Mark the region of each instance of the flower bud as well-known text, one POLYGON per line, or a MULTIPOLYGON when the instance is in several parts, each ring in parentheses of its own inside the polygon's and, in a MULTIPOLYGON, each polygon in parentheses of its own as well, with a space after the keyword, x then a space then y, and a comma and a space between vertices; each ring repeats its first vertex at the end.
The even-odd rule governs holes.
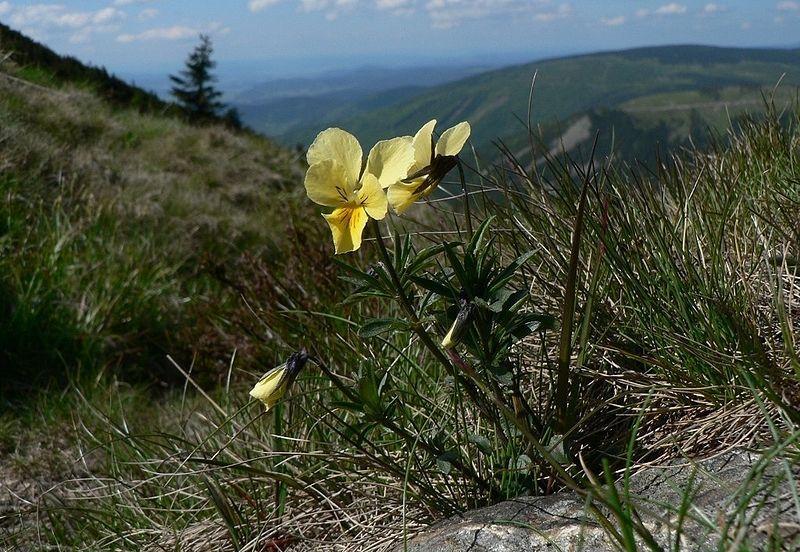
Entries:
POLYGON ((303 349, 290 355, 285 363, 269 371, 260 379, 249 393, 252 397, 261 401, 265 404, 266 410, 270 410, 283 396, 288 388, 292 385, 302 369, 309 359, 307 352, 303 349))
POLYGON ((469 326, 475 307, 473 303, 464 301, 457 315, 455 320, 450 329, 442 341, 441 346, 444 348, 450 348, 458 344, 469 326))

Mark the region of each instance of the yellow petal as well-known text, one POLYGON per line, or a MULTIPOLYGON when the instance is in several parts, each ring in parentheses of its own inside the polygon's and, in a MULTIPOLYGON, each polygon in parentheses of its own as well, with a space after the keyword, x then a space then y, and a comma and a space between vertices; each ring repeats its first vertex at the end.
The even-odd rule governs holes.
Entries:
POLYGON ((448 332, 441 342, 441 347, 447 349, 452 348, 455 344, 454 339, 455 322, 450 328, 448 332))
POLYGON ((420 194, 413 194, 420 182, 413 182, 409 184, 400 182, 390 186, 387 192, 387 198, 389 203, 397 214, 403 214, 420 196, 420 194))
POLYGON ((382 220, 386 215, 388 208, 388 204, 386 194, 378 180, 372 173, 366 172, 362 178, 362 186, 357 193, 357 198, 359 205, 361 205, 370 217, 377 220, 382 220))
POLYGON ((342 165, 346 171, 348 181, 354 183, 358 181, 360 177, 363 153, 359 142, 352 134, 337 128, 330 128, 319 133, 307 152, 307 160, 310 167, 322 161, 331 159, 336 161, 342 165))
POLYGON ((462 122, 449 129, 444 132, 436 144, 435 154, 445 156, 455 156, 459 154, 470 135, 471 128, 468 122, 462 122))
POLYGON ((414 161, 414 153, 411 137, 406 136, 378 142, 371 150, 368 157, 365 174, 370 173, 376 177, 382 188, 386 188, 406 177, 409 169, 414 161))
POLYGON ((432 135, 437 121, 434 119, 425 124, 416 134, 413 139, 414 155, 415 156, 414 169, 419 170, 429 165, 432 158, 432 135))
POLYGON ((327 159, 310 166, 306 174, 304 184, 309 198, 316 203, 324 206, 337 207, 344 205, 353 199, 354 195, 352 185, 348 180, 347 172, 343 166, 335 160, 327 159))
POLYGON ((285 392, 285 386, 280 386, 286 369, 286 365, 281 366, 269 371, 262 379, 258 381, 251 391, 249 392, 250 396, 263 402, 268 410, 278 402, 285 392))
POLYGON ((335 249, 336 254, 344 253, 354 251, 360 248, 363 230, 367 223, 369 217, 364 209, 360 207, 343 207, 333 211, 331 214, 323 214, 330 227, 332 232, 335 249))

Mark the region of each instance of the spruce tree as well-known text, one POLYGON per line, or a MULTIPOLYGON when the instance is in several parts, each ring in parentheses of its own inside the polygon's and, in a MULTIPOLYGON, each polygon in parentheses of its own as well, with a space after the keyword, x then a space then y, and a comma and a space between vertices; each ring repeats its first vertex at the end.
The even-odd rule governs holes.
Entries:
POLYGON ((185 63, 185 68, 177 75, 170 75, 170 80, 174 83, 171 93, 194 121, 202 122, 216 118, 219 112, 224 106, 219 100, 222 94, 212 85, 218 79, 210 72, 217 64, 210 58, 213 51, 211 40, 208 35, 200 34, 200 43, 189 56, 185 63))

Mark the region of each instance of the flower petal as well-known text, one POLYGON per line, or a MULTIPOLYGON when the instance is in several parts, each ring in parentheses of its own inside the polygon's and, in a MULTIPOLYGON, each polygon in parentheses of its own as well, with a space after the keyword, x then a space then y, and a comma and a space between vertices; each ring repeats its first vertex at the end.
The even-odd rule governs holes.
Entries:
POLYGON ((414 161, 414 154, 411 137, 407 136, 378 142, 371 150, 368 157, 365 174, 370 173, 376 177, 382 188, 386 188, 398 181, 406 177, 411 166, 414 161))
POLYGON ((353 208, 349 207, 343 207, 333 211, 331 214, 323 214, 332 231, 336 254, 340 254, 357 250, 360 246, 363 231, 369 218, 365 210, 360 207, 353 208))
POLYGON ((437 155, 448 156, 455 156, 459 154, 470 135, 471 128, 468 122, 462 122, 446 130, 441 136, 436 145, 435 152, 437 155))
POLYGON ((268 410, 277 403, 285 392, 285 386, 281 385, 283 381, 283 377, 286 369, 286 364, 271 370, 260 379, 249 393, 252 397, 261 401, 266 405, 266 409, 268 410))
POLYGON ((304 184, 309 198, 316 203, 324 206, 339 207, 352 200, 354 193, 345 168, 339 163, 332 159, 326 159, 310 166, 306 174, 304 184))
POLYGON ((432 159, 432 134, 437 122, 435 118, 422 126, 413 139, 414 154, 415 156, 414 169, 419 170, 429 165, 432 159))
POLYGON ((413 194, 420 184, 421 180, 410 183, 410 184, 399 182, 390 186, 387 192, 387 198, 389 203, 397 214, 403 214, 422 194, 413 194))
POLYGON ((322 161, 331 159, 336 161, 344 167, 349 181, 353 183, 357 182, 360 177, 363 153, 358 140, 351 134, 338 128, 330 128, 318 134, 318 135, 307 151, 307 162, 311 166, 322 161))
POLYGON ((358 203, 364 208, 369 216, 374 219, 379 220, 384 218, 388 209, 388 204, 386 194, 378 180, 372 173, 366 172, 362 178, 363 185, 357 192, 358 203))

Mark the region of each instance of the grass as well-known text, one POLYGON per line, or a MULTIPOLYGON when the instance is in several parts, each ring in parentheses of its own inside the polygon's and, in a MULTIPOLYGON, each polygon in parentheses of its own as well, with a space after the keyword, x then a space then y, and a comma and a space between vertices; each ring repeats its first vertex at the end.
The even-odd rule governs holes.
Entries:
MULTIPOLYGON (((549 494, 573 486, 591 494, 622 549, 634 549, 649 538, 636 514, 643 502, 626 492, 627 474, 643 466, 685 456, 695 458, 742 446, 765 457, 732 500, 735 506, 725 523, 705 525, 725 550, 761 547, 752 512, 769 458, 775 457, 791 482, 796 472, 800 365, 797 348, 800 145, 796 114, 748 120, 718 144, 665 161, 652 173, 597 158, 595 164, 547 153, 549 146, 530 141, 543 163, 529 169, 508 152, 503 163, 478 172, 467 165, 468 212, 459 193, 379 226, 388 250, 372 239, 342 263, 331 259, 328 231, 304 199, 293 160, 264 140, 214 127, 191 127, 151 115, 111 109, 86 92, 69 88, 47 91, 7 82, 0 100, 1 186, 0 335, 7 411, 0 418, 1 479, 0 543, 9 548, 105 550, 302 550, 383 550, 445 515, 524 494, 549 494), (521 290, 517 322, 530 314, 549 320, 506 349, 495 344, 509 322, 489 303, 466 339, 448 355, 436 346, 452 320, 459 288, 480 287, 483 271, 512 264, 508 279, 494 291, 521 290), (267 414, 245 394, 259 374, 303 346, 316 358, 280 405, 267 414), (482 247, 462 245, 488 227, 482 247)), ((677 519, 698 523, 688 494, 676 510, 677 519)), ((779 531, 767 543, 781 546, 779 531)), ((683 521, 669 530, 679 537, 683 521)))
MULTIPOLYGON (((68 371, 86 373, 90 379, 99 371, 121 371, 142 381, 176 381, 176 372, 166 360, 166 352, 187 363, 197 356, 197 370, 210 380, 224 377, 232 350, 246 340, 227 333, 230 314, 239 306, 236 292, 223 283, 223 267, 230 268, 247 255, 263 255, 277 277, 289 263, 274 263, 285 244, 280 236, 291 222, 273 208, 279 202, 300 219, 304 216, 296 181, 300 168, 291 155, 262 138, 216 126, 193 127, 174 119, 111 107, 87 91, 69 86, 46 88, 0 77, 3 93, 0 102, 0 186, 4 200, 0 206, 0 292, 3 316, 0 320, 0 359, 10 372, 1 387, 14 387, 14 393, 3 393, 3 401, 15 402, 21 386, 31 390, 68 371)), ((12 64, 3 70, 17 76, 12 64)), ((65 376, 54 379, 63 385, 65 376)))

